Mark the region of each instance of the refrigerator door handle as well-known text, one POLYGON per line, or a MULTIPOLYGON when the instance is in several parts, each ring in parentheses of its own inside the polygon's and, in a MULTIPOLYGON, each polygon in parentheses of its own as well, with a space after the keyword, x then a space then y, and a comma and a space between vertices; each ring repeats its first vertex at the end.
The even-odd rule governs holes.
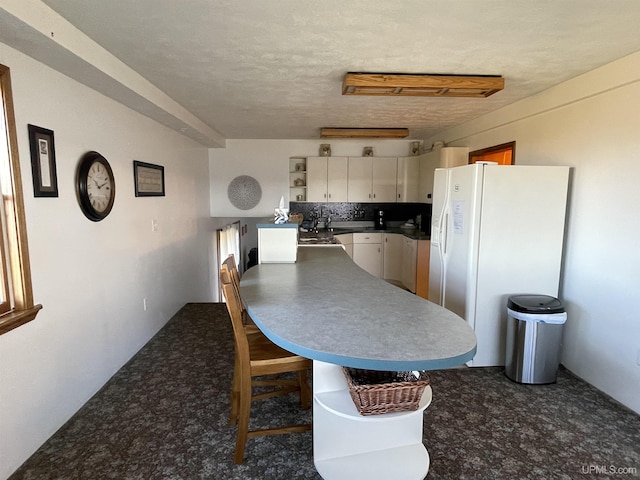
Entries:
POLYGON ((440 232, 441 234, 441 250, 444 256, 447 252, 448 240, 448 230, 449 214, 450 213, 446 212, 443 217, 442 227, 440 232))

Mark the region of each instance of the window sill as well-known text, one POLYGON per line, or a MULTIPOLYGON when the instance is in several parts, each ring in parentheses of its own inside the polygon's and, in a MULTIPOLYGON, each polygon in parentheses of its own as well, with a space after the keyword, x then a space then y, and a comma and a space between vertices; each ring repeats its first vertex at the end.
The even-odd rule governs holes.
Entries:
POLYGON ((35 319, 38 312, 42 309, 42 305, 36 305, 32 307, 24 310, 10 312, 0 317, 0 335, 8 332, 13 329, 25 324, 35 319))

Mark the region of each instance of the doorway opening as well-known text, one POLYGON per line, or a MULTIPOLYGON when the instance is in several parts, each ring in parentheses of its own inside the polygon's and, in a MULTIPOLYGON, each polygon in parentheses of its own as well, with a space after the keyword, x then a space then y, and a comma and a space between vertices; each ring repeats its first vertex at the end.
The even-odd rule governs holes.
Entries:
POLYGON ((500 165, 511 165, 515 164, 515 141, 506 143, 474 151, 469 153, 469 163, 472 164, 481 161, 486 161, 495 162, 500 165))

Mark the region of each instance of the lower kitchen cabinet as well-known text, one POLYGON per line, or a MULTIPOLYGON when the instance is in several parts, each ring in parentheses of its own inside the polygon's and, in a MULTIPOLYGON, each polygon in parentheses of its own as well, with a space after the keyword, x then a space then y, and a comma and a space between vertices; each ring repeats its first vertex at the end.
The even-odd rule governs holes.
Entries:
POLYGON ((383 236, 383 278, 391 283, 401 283, 403 267, 402 259, 403 241, 404 236, 402 234, 394 233, 385 233, 383 236))
POLYGON ((429 280, 430 247, 430 240, 419 240, 418 242, 416 282, 416 295, 428 300, 429 280))
POLYGON ((420 241, 395 233, 375 233, 359 233, 335 235, 335 237, 355 263, 368 272, 375 276, 402 287, 426 299, 428 290, 429 256, 429 241, 420 241))
POLYGON ((403 245, 402 246, 402 282, 405 287, 414 294, 416 291, 416 278, 417 248, 418 240, 402 236, 403 245))
POLYGON ((382 237, 382 233, 353 233, 353 261, 364 270, 377 277, 382 277, 383 264, 382 237))

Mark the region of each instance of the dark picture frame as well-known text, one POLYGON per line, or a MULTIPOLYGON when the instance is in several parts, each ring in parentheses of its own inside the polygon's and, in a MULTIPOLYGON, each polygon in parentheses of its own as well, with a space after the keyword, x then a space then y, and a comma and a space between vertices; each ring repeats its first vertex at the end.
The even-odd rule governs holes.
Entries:
POLYGON ((52 130, 28 124, 29 140, 31 157, 32 175, 34 193, 34 197, 58 197, 58 191, 55 150, 54 133, 52 130))
POLYGON ((165 196, 165 188, 164 167, 162 166, 134 160, 133 163, 134 174, 135 196, 138 197, 165 196))

